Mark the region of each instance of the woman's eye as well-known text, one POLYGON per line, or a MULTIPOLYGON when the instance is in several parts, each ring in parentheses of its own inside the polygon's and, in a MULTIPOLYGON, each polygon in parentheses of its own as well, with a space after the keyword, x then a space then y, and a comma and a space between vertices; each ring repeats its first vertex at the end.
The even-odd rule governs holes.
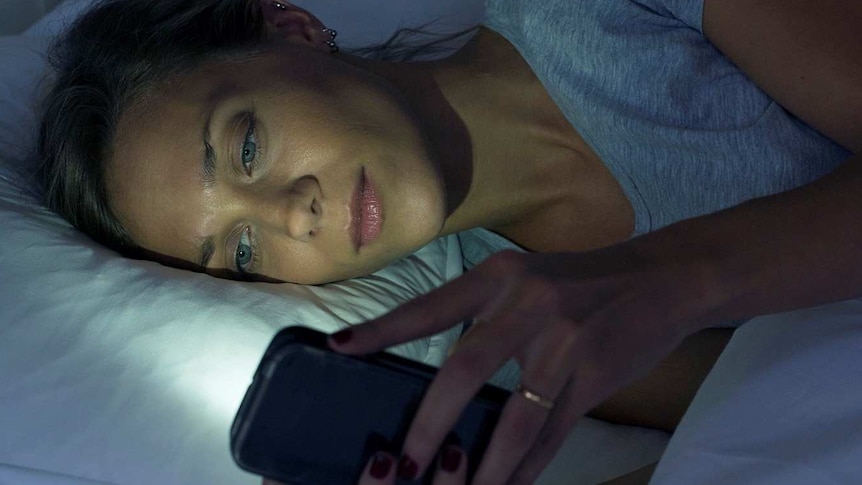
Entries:
POLYGON ((245 274, 251 273, 254 259, 253 249, 250 236, 250 228, 246 228, 242 232, 238 241, 235 254, 235 265, 238 272, 245 274))
POLYGON ((255 161, 258 153, 256 137, 255 136, 255 119, 253 115, 249 116, 248 129, 243 143, 241 157, 241 163, 247 175, 251 176, 255 161))

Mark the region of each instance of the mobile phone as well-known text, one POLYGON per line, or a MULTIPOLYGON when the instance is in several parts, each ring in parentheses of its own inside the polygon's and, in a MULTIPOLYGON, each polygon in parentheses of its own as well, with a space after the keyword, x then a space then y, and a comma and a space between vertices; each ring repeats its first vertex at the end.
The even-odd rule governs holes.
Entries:
MULTIPOLYGON (((366 463, 375 452, 383 450, 398 454, 413 416, 436 371, 433 367, 383 352, 362 356, 347 356, 328 349, 326 334, 304 327, 289 327, 280 331, 273 339, 265 353, 234 420, 231 431, 231 447, 234 460, 244 470, 291 485, 356 485, 366 463)), ((509 392, 486 384, 464 411, 452 432, 468 457, 468 476, 472 476, 487 446, 509 392)))

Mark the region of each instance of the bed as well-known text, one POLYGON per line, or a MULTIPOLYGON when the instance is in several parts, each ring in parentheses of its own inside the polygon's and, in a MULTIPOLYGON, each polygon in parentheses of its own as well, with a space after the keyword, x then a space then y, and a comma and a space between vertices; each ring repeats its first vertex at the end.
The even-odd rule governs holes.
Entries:
MULTIPOLYGON (((369 319, 462 273, 459 238, 442 238, 413 255, 369 277, 321 287, 228 282, 151 263, 124 259, 88 240, 42 206, 31 175, 35 109, 45 68, 41 55, 49 39, 84 7, 87 1, 25 2, 3 0, 0 7, 4 37, 0 38, 0 229, 0 395, 0 485, 257 484, 260 480, 235 468, 228 451, 229 424, 264 348, 277 330, 288 325, 307 325, 329 332, 369 319)), ((857 390, 862 360, 862 301, 853 301, 747 324, 736 334, 672 440, 662 432, 583 419, 538 483, 543 484, 594 484, 628 472, 664 457, 653 483, 814 483, 795 479, 862 454, 862 391, 857 390), (813 405, 831 423, 813 462, 796 438, 807 432, 805 427, 786 425, 771 434, 756 427, 770 417, 770 404, 782 390, 793 406, 781 401, 787 420, 810 414, 813 405), (744 416, 752 433, 727 433, 725 423, 744 416), (805 369, 813 366, 826 374, 851 371, 853 379, 827 380, 805 369), (805 457, 802 469, 788 476, 782 464, 805 457), (740 464, 758 462, 749 475, 740 475, 740 464), (808 399, 816 392, 829 396, 827 400, 808 399), (753 394, 759 406, 749 405, 753 394)), ((364 46, 384 39, 400 25, 419 25, 435 18, 434 29, 455 32, 482 20, 482 0, 406 1, 386 4, 392 16, 365 23, 364 11, 380 12, 383 0, 306 0, 324 22, 338 29, 343 46, 364 46)), ((456 327, 439 335, 392 349, 397 354, 438 366, 461 331, 456 327)), ((517 381, 517 372, 510 367, 492 382, 511 389, 517 381)), ((862 472, 849 466, 830 479, 858 478, 862 472)))

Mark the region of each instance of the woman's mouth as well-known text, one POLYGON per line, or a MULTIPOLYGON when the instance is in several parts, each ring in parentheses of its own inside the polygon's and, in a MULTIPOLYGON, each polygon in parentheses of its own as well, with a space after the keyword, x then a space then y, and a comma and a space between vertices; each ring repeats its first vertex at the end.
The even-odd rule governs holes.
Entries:
POLYGON ((357 250, 375 240, 380 234, 382 223, 382 214, 380 200, 375 187, 367 176, 363 167, 358 185, 354 193, 351 208, 351 236, 357 250))

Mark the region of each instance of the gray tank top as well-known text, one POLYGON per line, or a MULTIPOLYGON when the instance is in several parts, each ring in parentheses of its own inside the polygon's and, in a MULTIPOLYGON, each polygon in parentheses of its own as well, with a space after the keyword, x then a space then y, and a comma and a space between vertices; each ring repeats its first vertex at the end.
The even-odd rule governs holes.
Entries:
MULTIPOLYGON (((749 199, 784 191, 813 181, 837 168, 851 154, 783 109, 707 41, 702 31, 703 0, 487 0, 486 26, 508 39, 527 61, 574 128, 597 153, 620 184, 635 211, 634 237, 677 221, 720 210, 749 199)), ((488 231, 476 230, 461 237, 470 267, 494 251, 515 245, 488 231)))

